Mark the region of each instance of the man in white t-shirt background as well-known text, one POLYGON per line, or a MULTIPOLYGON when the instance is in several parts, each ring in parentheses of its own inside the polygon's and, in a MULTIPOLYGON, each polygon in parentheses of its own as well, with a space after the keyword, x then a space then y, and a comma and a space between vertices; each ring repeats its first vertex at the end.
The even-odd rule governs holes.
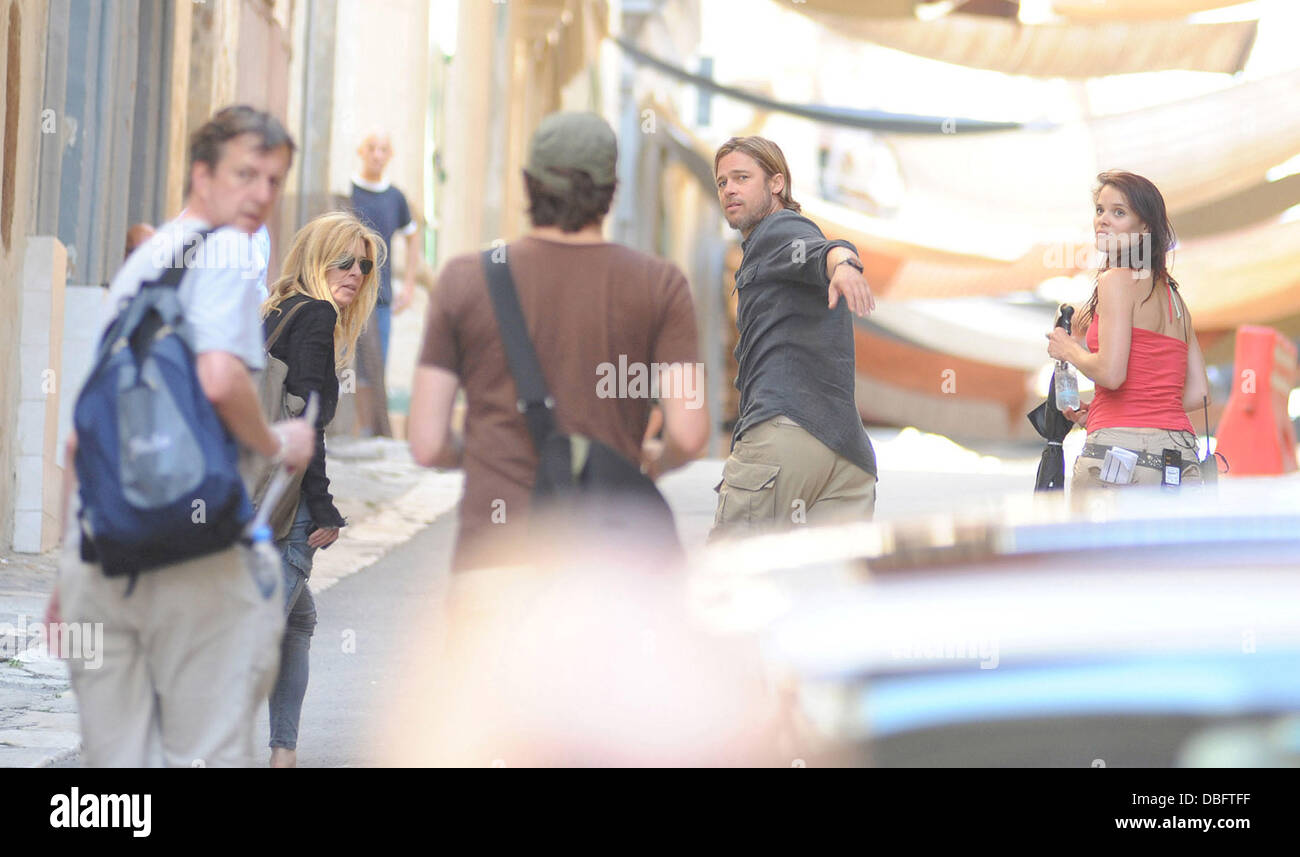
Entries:
POLYGON ((357 346, 357 394, 355 398, 358 431, 364 436, 390 436, 393 430, 389 423, 386 372, 391 339, 392 316, 405 310, 413 300, 417 272, 422 262, 419 230, 404 194, 389 181, 385 174, 394 154, 391 139, 386 133, 376 131, 366 135, 358 149, 362 170, 352 176, 349 203, 354 214, 382 237, 388 249, 380 268, 378 302, 357 346), (392 280, 393 246, 400 238, 405 239, 405 259, 402 289, 395 297, 392 280))

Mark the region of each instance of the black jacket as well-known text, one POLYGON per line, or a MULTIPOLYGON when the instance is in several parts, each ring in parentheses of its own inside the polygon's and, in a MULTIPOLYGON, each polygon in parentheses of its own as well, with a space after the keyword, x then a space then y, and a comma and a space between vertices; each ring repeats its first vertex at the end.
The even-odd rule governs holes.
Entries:
POLYGON ((306 400, 311 392, 318 392, 320 408, 316 425, 317 439, 314 455, 303 476, 302 492, 316 527, 343 527, 346 523, 334 505, 326 472, 324 430, 333 418, 338 402, 338 381, 335 369, 334 330, 338 314, 330 302, 293 294, 264 320, 264 339, 270 336, 288 311, 298 303, 308 303, 295 314, 270 350, 271 355, 285 362, 288 368, 285 385, 288 392, 306 400))

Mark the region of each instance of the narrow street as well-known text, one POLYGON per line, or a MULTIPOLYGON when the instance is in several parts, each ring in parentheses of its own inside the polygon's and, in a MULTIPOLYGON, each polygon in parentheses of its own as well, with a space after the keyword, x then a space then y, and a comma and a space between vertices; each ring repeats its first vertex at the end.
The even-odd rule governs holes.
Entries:
MULTIPOLYGON (((410 687, 404 684, 405 662, 428 642, 432 630, 422 617, 435 615, 447 581, 449 559, 455 531, 455 514, 449 512, 364 571, 348 577, 316 596, 318 622, 312 642, 309 684, 303 707, 298 746, 299 767, 372 767, 401 753, 393 753, 393 736, 377 733, 385 711, 410 687)), ((257 744, 267 756, 268 719, 265 711, 260 717, 257 744)))
MULTIPOLYGON (((369 767, 401 757, 400 737, 379 731, 386 713, 415 689, 404 683, 410 662, 431 644, 439 605, 447 584, 448 562, 455 532, 455 512, 448 512, 360 573, 345 578, 316 596, 318 622, 312 643, 310 679, 302 713, 297 759, 301 767, 369 767)), ((988 472, 924 471, 927 456, 952 456, 955 447, 942 439, 903 437, 896 430, 880 430, 875 436, 886 461, 891 448, 908 453, 881 471, 888 503, 878 509, 882 520, 927 512, 936 513, 1013 491, 1029 492, 1035 463, 1030 459, 982 459, 988 472)), ((668 476, 660 483, 676 514, 680 535, 689 548, 702 544, 713 521, 715 485, 722 461, 702 460, 668 476)), ((268 720, 264 714, 259 721, 258 747, 266 747, 268 720)))
MULTIPOLYGON (((415 690, 407 681, 412 665, 432 644, 441 601, 445 593, 456 522, 455 509, 447 509, 423 527, 410 523, 418 505, 429 513, 445 508, 454 496, 454 475, 422 472, 410 465, 400 444, 384 443, 381 454, 362 443, 349 447, 339 442, 334 482, 355 525, 331 550, 319 553, 313 581, 318 621, 312 642, 310 677, 302 714, 297 758, 301 767, 370 767, 401 758, 400 736, 383 733, 384 716, 415 690), (402 538, 407 531, 414 533, 372 562, 368 559, 388 540, 402 538), (406 520, 405 531, 393 526, 393 519, 406 520)), ((882 466, 877 519, 886 520, 948 512, 990 502, 1007 493, 1029 494, 1036 462, 1033 446, 990 447, 981 454, 934 435, 878 428, 872 434, 882 466)), ((702 546, 712 522, 721 459, 706 459, 669 474, 659 483, 675 511, 680 535, 688 548, 702 546)), ((76 703, 51 661, 43 698, 32 706, 40 716, 69 718, 76 703), (50 693, 56 684, 63 688, 57 699, 50 693)), ((257 747, 267 754, 268 719, 264 710, 258 721, 257 747)), ((56 767, 78 767, 81 761, 74 751, 57 760, 56 767)), ((30 748, 30 765, 42 751, 30 748)))

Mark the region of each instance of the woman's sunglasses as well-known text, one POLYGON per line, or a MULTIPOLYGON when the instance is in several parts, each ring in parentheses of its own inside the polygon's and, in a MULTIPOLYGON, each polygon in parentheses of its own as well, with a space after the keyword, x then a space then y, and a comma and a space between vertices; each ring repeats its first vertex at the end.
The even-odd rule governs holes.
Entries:
POLYGON ((364 258, 359 260, 351 256, 346 256, 331 266, 344 271, 350 270, 354 263, 359 263, 362 276, 368 276, 373 269, 374 263, 372 259, 364 258))

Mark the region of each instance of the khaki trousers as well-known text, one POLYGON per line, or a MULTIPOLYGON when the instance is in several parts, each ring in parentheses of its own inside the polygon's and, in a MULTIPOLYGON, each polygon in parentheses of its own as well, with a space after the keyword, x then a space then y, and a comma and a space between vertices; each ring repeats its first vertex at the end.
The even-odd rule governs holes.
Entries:
MULTIPOLYGON (((1179 449, 1183 459, 1181 475, 1182 485, 1200 486, 1203 481, 1197 456, 1196 437, 1189 432, 1147 428, 1106 428, 1087 433, 1086 443, 1121 447, 1135 452, 1148 453, 1159 458, 1163 449, 1179 449)), ((1100 478, 1103 459, 1081 456, 1076 459, 1071 481, 1071 492, 1123 488, 1127 486, 1104 482, 1100 478)), ((1162 484, 1164 472, 1148 466, 1134 466, 1133 481, 1128 485, 1158 486, 1162 484)))
POLYGON ((724 464, 723 477, 716 487, 718 502, 710 540, 792 529, 799 526, 870 520, 874 513, 877 478, 830 449, 788 417, 780 416, 766 421, 746 431, 724 464))
POLYGON ((60 604, 63 622, 102 624, 102 655, 91 659, 69 652, 69 671, 79 707, 83 763, 88 767, 240 767, 253 765, 255 720, 276 677, 284 618, 280 575, 274 592, 264 597, 253 579, 240 546, 183 563, 139 574, 132 594, 125 595, 130 578, 104 576, 98 566, 81 562, 77 553, 78 537, 74 530, 67 535, 60 571, 60 604))

